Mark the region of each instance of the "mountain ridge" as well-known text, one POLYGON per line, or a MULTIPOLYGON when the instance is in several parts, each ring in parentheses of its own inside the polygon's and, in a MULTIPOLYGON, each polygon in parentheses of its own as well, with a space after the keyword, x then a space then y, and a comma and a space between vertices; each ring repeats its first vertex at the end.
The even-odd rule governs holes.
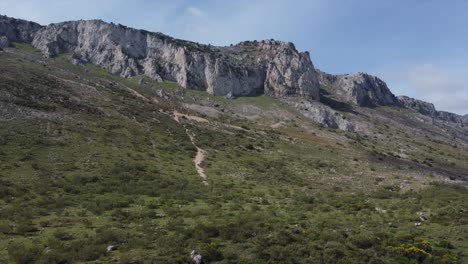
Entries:
POLYGON ((430 103, 402 96, 397 98, 382 80, 377 77, 364 73, 342 74, 334 75, 315 69, 308 52, 298 52, 293 43, 273 40, 244 41, 234 45, 218 47, 173 38, 162 33, 136 29, 119 24, 109 23, 102 20, 87 20, 67 21, 43 26, 30 21, 0 15, 0 29, 1 45, 6 46, 15 41, 29 43, 41 50, 45 57, 55 57, 65 53, 72 53, 72 63, 79 64, 91 63, 104 68, 114 74, 126 77, 131 77, 143 74, 157 81, 171 80, 188 89, 203 90, 214 95, 227 96, 248 96, 264 94, 274 97, 297 96, 312 100, 320 101, 320 86, 331 86, 337 88, 333 91, 336 97, 345 102, 365 107, 382 106, 391 106, 404 107, 430 117, 453 123, 466 124, 468 118, 452 113, 430 109, 430 103))
POLYGON ((318 99, 318 83, 313 73, 314 68, 307 53, 299 53, 292 44, 277 41, 245 42, 229 47, 216 47, 168 38, 164 35, 107 23, 95 20, 89 21, 75 21, 52 24, 37 31, 32 42, 33 46, 41 50, 48 57, 53 57, 63 53, 73 53, 73 57, 77 63, 92 63, 105 68, 113 73, 125 77, 129 77, 144 74, 156 80, 168 80, 175 81, 185 88, 197 90, 203 90, 215 95, 226 95, 230 93, 236 96, 246 96, 264 93, 276 97, 295 95, 306 97, 314 100, 318 99))

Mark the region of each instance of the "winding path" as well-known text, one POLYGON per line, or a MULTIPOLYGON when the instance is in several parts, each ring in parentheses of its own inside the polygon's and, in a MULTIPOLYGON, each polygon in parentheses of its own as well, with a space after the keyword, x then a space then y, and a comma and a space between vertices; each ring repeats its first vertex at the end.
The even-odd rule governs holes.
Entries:
MULTIPOLYGON (((189 137, 192 144, 197 150, 196 156, 195 156, 194 160, 195 168, 197 172, 202 179, 203 184, 205 185, 209 185, 207 176, 204 171, 202 164, 205 159, 205 151, 196 145, 195 140, 195 135, 190 132, 189 129, 185 128, 185 132, 188 136, 189 137)), ((182 117, 199 122, 208 123, 209 121, 203 118, 199 117, 182 114, 176 111, 174 111, 172 117, 177 123, 181 123, 179 118, 182 117)))

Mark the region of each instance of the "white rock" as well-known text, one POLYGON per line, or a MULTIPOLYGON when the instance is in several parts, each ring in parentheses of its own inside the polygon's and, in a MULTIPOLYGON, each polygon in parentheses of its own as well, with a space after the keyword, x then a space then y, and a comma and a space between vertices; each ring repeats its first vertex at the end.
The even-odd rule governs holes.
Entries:
POLYGON ((199 253, 194 250, 192 250, 191 255, 190 253, 193 263, 196 264, 201 264, 202 262, 202 257, 199 253))
POLYGON ((319 100, 319 85, 314 67, 307 52, 301 53, 297 51, 292 43, 274 41, 244 42, 228 47, 215 47, 207 45, 202 45, 187 41, 178 40, 162 34, 138 30, 97 20, 81 21, 83 20, 52 24, 41 29, 35 33, 32 45, 39 49, 48 57, 53 57, 63 53, 70 53, 84 63, 91 63, 102 67, 117 75, 128 77, 144 74, 154 79, 175 81, 184 88, 207 91, 211 94, 223 96, 230 93, 234 96, 243 96, 263 93, 272 96, 279 97, 296 95, 315 100, 319 100))
POLYGON ((399 103, 396 97, 389 89, 384 81, 374 76, 363 73, 358 73, 338 75, 334 75, 322 72, 320 70, 316 70, 320 84, 333 88, 334 94, 339 99, 345 102, 356 104, 360 106, 393 105, 398 105, 399 103))
POLYGON ((107 246, 107 247, 106 251, 109 252, 113 251, 118 249, 118 246, 114 245, 111 245, 107 246))

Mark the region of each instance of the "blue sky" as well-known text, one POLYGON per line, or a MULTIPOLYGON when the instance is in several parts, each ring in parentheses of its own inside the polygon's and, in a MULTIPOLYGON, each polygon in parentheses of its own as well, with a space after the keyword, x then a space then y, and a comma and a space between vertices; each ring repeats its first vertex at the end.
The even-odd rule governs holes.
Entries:
POLYGON ((404 94, 434 103, 437 109, 468 115, 468 0, 394 0, 390 1, 378 0, 239 0, 235 1, 207 0, 176 0, 166 1, 132 0, 0 0, 0 14, 32 20, 44 24, 69 20, 98 18, 152 31, 159 31, 175 37, 216 45, 226 45, 244 40, 263 39, 271 38, 294 42, 300 51, 309 51, 316 67, 330 73, 366 72, 377 76, 386 81, 391 90, 398 95, 404 94))

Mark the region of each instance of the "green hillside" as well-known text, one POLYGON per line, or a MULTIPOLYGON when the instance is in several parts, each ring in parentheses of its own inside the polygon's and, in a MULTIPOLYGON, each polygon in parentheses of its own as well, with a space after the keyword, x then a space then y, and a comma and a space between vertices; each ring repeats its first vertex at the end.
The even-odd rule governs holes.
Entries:
POLYGON ((466 186, 468 152, 467 141, 439 128, 417 123, 409 110, 384 107, 371 109, 355 108, 356 114, 340 111, 344 115, 370 125, 367 135, 326 128, 307 119, 280 99, 263 96, 232 99, 211 96, 204 92, 186 90, 171 82, 158 83, 142 76, 126 79, 114 76, 94 66, 78 66, 69 64, 67 54, 55 59, 43 59, 40 53, 26 43, 0 51, 0 263, 190 263, 190 251, 198 250, 206 263, 468 263, 468 193, 466 186), (207 176, 206 184, 197 172, 194 162, 198 147, 204 152, 204 159, 200 165, 207 176), (106 252, 107 245, 118 245, 118 250, 106 252))

